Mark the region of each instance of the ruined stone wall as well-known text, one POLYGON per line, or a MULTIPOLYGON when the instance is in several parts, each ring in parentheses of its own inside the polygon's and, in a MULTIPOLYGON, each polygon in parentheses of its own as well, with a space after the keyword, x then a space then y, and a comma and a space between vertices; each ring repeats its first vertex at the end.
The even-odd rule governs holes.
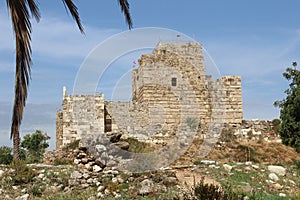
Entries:
POLYGON ((189 43, 185 44, 159 44, 152 54, 146 54, 141 56, 137 69, 133 69, 132 74, 132 102, 104 102, 104 94, 92 95, 66 95, 64 88, 63 107, 63 111, 57 114, 57 147, 64 145, 90 134, 121 131, 128 135, 137 134, 148 134, 157 133, 160 131, 172 131, 192 118, 199 122, 199 126, 208 126, 218 124, 224 124, 237 125, 242 123, 243 114, 242 111, 242 96, 241 81, 240 77, 234 76, 226 76, 214 81, 211 76, 205 75, 205 70, 204 61, 201 44, 197 43, 189 43))
POLYGON ((172 43, 162 43, 158 44, 158 45, 154 51, 154 54, 157 54, 166 52, 170 52, 176 54, 194 66, 197 67, 198 72, 197 73, 202 76, 206 75, 205 74, 204 58, 202 54, 202 47, 200 43, 193 42, 189 42, 189 43, 178 44, 172 43))
POLYGON ((207 123, 210 118, 210 112, 209 93, 205 86, 205 69, 203 63, 203 59, 201 51, 201 45, 197 43, 190 43, 188 44, 160 44, 152 54, 144 55, 140 58, 138 69, 133 71, 133 102, 140 104, 148 104, 152 110, 156 110, 156 112, 152 112, 151 119, 154 121, 160 122, 171 128, 180 124, 187 118, 196 118, 202 123, 207 123))
POLYGON ((63 106, 62 117, 63 118, 62 129, 63 133, 62 142, 58 142, 59 147, 63 146, 77 139, 85 137, 85 135, 103 133, 104 131, 104 94, 98 94, 96 95, 64 95, 63 100, 62 108, 63 106))
POLYGON ((108 116, 112 118, 111 127, 111 132, 122 131, 130 131, 130 130, 132 127, 132 120, 130 119, 131 115, 130 113, 131 107, 132 107, 131 102, 121 102, 105 101, 105 112, 107 112, 108 116))
POLYGON ((226 123, 230 123, 237 124, 241 123, 243 118, 242 101, 242 95, 241 78, 238 76, 226 76, 221 78, 223 83, 225 87, 227 99, 226 115, 225 120, 226 118, 226 123))
POLYGON ((211 118, 213 123, 218 123, 237 124, 241 124, 243 118, 242 103, 242 97, 241 78, 237 76, 224 76, 214 82, 210 77, 207 78, 207 82, 210 93, 212 109, 212 114, 211 118))
POLYGON ((63 112, 61 110, 57 110, 56 115, 56 147, 57 149, 61 147, 63 143, 63 112))
POLYGON ((280 136, 274 129, 273 123, 272 121, 264 120, 243 120, 241 124, 237 127, 232 127, 234 131, 233 131, 238 140, 242 141, 257 140, 263 140, 267 142, 281 142, 280 136))

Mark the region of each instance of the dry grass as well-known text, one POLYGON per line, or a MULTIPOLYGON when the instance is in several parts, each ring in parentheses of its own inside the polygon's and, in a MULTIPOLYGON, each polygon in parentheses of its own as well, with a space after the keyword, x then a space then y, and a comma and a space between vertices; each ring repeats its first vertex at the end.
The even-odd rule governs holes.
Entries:
POLYGON ((188 164, 193 163, 201 159, 209 159, 224 163, 233 162, 242 162, 251 161, 256 163, 267 164, 291 164, 296 161, 300 161, 300 154, 296 152, 293 148, 286 146, 280 143, 270 143, 262 141, 238 142, 234 142, 230 144, 221 147, 216 145, 209 154, 209 155, 204 158, 199 158, 199 150, 202 144, 202 140, 196 139, 185 154, 183 156, 173 163, 173 165, 177 165, 188 164))

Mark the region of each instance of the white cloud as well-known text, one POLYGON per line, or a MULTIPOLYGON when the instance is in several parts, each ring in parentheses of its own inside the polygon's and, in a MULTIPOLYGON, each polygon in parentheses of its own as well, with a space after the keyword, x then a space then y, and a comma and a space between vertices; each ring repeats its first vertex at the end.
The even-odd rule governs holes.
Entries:
MULTIPOLYGON (((87 26, 85 28, 85 35, 81 34, 74 23, 69 22, 61 20, 60 19, 47 16, 43 16, 40 22, 38 23, 33 20, 32 37, 32 44, 33 54, 44 59, 56 59, 63 62, 65 60, 77 58, 83 59, 94 47, 105 39, 113 34, 120 32, 120 30, 116 29, 100 29, 87 26)), ((1 13, 0 16, 0 50, 5 51, 13 52, 15 48, 14 45, 14 38, 10 18, 5 13, 1 13)))
POLYGON ((49 17, 44 17, 37 25, 35 22, 33 29, 33 48, 34 52, 38 55, 44 55, 51 58, 62 59, 64 60, 78 58, 84 58, 95 46, 106 38, 120 31, 116 29, 97 29, 89 27, 85 27, 85 35, 81 34, 77 27, 72 23, 49 17))
MULTIPOLYGON (((55 125, 56 111, 60 106, 57 104, 34 104, 30 103, 26 106, 21 128, 21 138, 26 134, 35 132, 35 130, 41 130, 47 133, 51 138, 49 142, 51 149, 55 148, 55 125)), ((11 121, 12 104, 7 102, 0 102, 0 111, 1 109, 0 116, 1 120, 0 121, 0 146, 4 145, 11 146, 10 136, 9 138, 11 121)))

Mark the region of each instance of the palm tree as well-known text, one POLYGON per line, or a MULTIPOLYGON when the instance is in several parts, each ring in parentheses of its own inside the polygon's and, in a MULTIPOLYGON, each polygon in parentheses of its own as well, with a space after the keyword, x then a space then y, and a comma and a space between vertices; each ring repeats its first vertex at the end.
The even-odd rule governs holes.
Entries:
MULTIPOLYGON (((12 22, 16 45, 16 55, 15 88, 15 96, 13 108, 13 112, 11 128, 11 139, 13 139, 13 151, 15 160, 19 160, 19 154, 20 138, 19 131, 23 116, 23 113, 26 102, 28 91, 29 82, 31 78, 31 66, 32 62, 31 57, 32 52, 31 47, 31 35, 32 31, 31 20, 32 15, 38 22, 41 16, 38 5, 37 4, 37 0, 6 0, 7 6, 8 7, 12 22)), ((72 0, 62 0, 65 7, 71 14, 73 18, 76 22, 79 29, 84 34, 84 29, 81 23, 77 7, 72 0)), ((121 10, 124 14, 128 25, 130 30, 132 27, 132 22, 129 10, 129 4, 127 0, 118 0, 121 10)))

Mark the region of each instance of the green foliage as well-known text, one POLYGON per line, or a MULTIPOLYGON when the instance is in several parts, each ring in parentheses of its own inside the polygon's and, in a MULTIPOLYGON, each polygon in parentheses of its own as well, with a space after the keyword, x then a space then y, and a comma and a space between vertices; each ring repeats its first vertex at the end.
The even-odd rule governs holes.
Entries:
POLYGON ((11 163, 13 159, 12 150, 12 148, 6 146, 2 146, 1 148, 0 146, 0 164, 4 164, 7 165, 11 163))
POLYGON ((154 149, 151 145, 147 143, 141 142, 134 138, 128 138, 123 141, 125 141, 129 143, 129 147, 128 151, 136 153, 146 153, 153 152, 154 150, 154 149))
POLYGON ((49 147, 47 140, 51 139, 50 138, 47 134, 40 131, 41 130, 36 130, 36 132, 30 135, 31 134, 28 134, 24 136, 24 140, 21 143, 21 147, 25 148, 26 150, 26 159, 28 163, 34 163, 41 162, 43 158, 43 155, 45 151, 45 149, 49 147))
POLYGON ((234 130, 231 128, 226 128, 222 129, 222 130, 220 138, 221 141, 231 143, 235 141, 236 140, 236 136, 234 134, 234 130))
POLYGON ((29 166, 27 166, 25 161, 19 160, 15 160, 8 166, 15 171, 15 176, 12 177, 12 180, 14 184, 20 184, 32 182, 32 181, 36 174, 35 173, 29 166))
POLYGON ((277 133, 279 133, 280 126, 281 124, 281 120, 279 119, 273 119, 272 122, 273 126, 273 130, 277 133))
POLYGON ((204 181, 204 177, 202 177, 200 183, 196 184, 192 191, 185 192, 182 196, 178 196, 173 199, 176 200, 182 199, 187 200, 205 200, 209 199, 220 200, 233 200, 242 199, 246 196, 243 194, 239 194, 231 189, 231 187, 227 187, 223 188, 220 186, 215 185, 211 184, 205 184, 204 181))
POLYGON ((33 185, 28 191, 28 193, 34 195, 32 196, 38 197, 42 196, 42 195, 44 188, 43 188, 38 185, 33 185))
POLYGON ((200 126, 197 119, 196 118, 192 118, 188 117, 186 120, 186 123, 188 127, 191 127, 189 128, 193 131, 198 130, 196 129, 200 126))
POLYGON ((68 149, 74 150, 78 148, 79 146, 79 144, 80 140, 76 140, 68 144, 64 147, 63 146, 63 150, 70 150, 68 149))
POLYGON ((283 75, 286 79, 290 82, 289 87, 285 92, 287 96, 281 101, 277 101, 273 104, 280 108, 280 113, 281 125, 279 129, 279 133, 282 139, 283 144, 290 146, 295 148, 297 152, 300 152, 300 71, 296 69, 297 63, 293 62, 294 69, 290 68, 287 68, 283 75))
POLYGON ((68 165, 72 164, 72 161, 70 159, 62 158, 57 158, 55 159, 53 164, 56 166, 61 165, 68 165))

